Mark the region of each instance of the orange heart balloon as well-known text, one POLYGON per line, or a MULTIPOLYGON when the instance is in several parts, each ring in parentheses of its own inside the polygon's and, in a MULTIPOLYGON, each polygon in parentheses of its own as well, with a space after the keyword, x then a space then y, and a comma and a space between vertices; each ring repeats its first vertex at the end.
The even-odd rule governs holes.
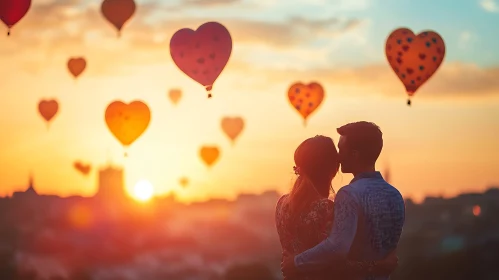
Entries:
POLYGON ((48 100, 41 100, 38 105, 38 109, 41 116, 45 119, 47 123, 49 123, 57 113, 59 107, 58 103, 55 99, 52 99, 48 100))
POLYGON ((386 56, 391 67, 404 85, 409 96, 408 105, 411 105, 411 98, 422 84, 423 85, 437 70, 443 61, 445 54, 445 43, 439 34, 433 31, 424 31, 416 36, 410 29, 404 28, 399 28, 391 33, 387 39, 385 49, 386 56))
POLYGON ((289 88, 288 93, 288 97, 291 104, 298 112, 302 116, 304 120, 304 125, 306 125, 306 121, 310 114, 312 114, 319 106, 322 102, 324 98, 324 91, 322 86, 318 82, 313 82, 307 85, 306 85, 299 82, 294 84, 289 88))
POLYGON ((84 164, 78 161, 75 161, 73 165, 75 169, 82 173, 84 175, 88 175, 91 169, 91 166, 88 164, 84 164))
POLYGON ((126 147, 133 143, 145 131, 149 124, 151 116, 149 108, 147 105, 140 101, 134 101, 129 104, 126 104, 120 101, 113 101, 107 108, 105 114, 105 118, 108 128, 117 139, 126 147))
POLYGON ((232 141, 234 143, 235 140, 244 128, 244 120, 240 117, 226 117, 224 118, 223 118, 221 123, 222 129, 225 133, 232 141))
POLYGON ((169 92, 169 97, 173 104, 177 104, 179 101, 182 95, 182 91, 179 89, 171 89, 169 92))
POLYGON ((75 57, 69 59, 67 65, 68 69, 72 75, 76 78, 85 70, 86 66, 86 60, 82 57, 75 57))
POLYGON ((200 155, 203 160, 208 167, 210 167, 215 163, 218 158, 220 154, 218 147, 214 146, 203 146, 200 151, 200 155))

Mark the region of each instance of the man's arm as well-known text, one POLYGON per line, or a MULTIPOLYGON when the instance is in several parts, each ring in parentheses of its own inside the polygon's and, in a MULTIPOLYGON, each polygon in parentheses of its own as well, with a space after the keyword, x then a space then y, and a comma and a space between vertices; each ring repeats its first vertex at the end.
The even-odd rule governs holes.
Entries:
POLYGON ((296 256, 294 260, 296 268, 301 272, 312 271, 326 267, 336 260, 341 259, 345 259, 349 251, 356 233, 358 217, 358 209, 359 205, 353 196, 347 190, 341 189, 338 193, 335 200, 335 209, 333 227, 329 235, 326 239, 316 246, 296 256))

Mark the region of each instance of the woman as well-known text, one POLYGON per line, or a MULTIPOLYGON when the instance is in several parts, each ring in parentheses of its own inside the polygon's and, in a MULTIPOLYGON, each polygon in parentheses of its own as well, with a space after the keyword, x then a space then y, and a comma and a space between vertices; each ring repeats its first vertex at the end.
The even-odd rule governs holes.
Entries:
MULTIPOLYGON (((296 150, 294 156, 295 165, 294 170, 298 177, 290 193, 281 197, 277 203, 275 217, 277 229, 284 255, 289 254, 296 255, 318 244, 327 237, 332 227, 333 222, 334 202, 328 199, 331 190, 333 192, 331 182, 337 173, 340 165, 337 151, 334 143, 331 138, 319 135, 302 142, 296 150)), ((332 268, 312 276, 303 277, 299 279, 315 280, 324 279, 344 279, 348 275, 386 274, 396 269, 396 257, 393 253, 388 259, 378 262, 361 262, 349 261, 332 265, 332 268)))

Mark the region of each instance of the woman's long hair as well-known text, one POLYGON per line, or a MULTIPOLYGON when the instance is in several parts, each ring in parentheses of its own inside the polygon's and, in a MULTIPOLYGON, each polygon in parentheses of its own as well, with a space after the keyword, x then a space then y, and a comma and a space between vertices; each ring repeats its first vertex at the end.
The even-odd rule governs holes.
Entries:
POLYGON ((295 165, 294 169, 298 177, 286 201, 287 202, 292 220, 296 220, 303 211, 313 202, 320 199, 329 197, 332 180, 339 169, 339 159, 335 144, 331 138, 319 135, 308 139, 301 143, 296 150, 294 156, 295 165))

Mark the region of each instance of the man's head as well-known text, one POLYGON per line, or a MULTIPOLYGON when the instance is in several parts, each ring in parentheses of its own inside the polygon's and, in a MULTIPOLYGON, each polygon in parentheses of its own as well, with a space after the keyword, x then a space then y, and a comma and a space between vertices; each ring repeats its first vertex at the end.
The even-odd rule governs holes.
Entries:
POLYGON ((373 167, 381 152, 383 145, 382 133, 380 129, 376 124, 370 122, 360 121, 362 122, 349 123, 337 129, 337 132, 341 135, 338 144, 340 161, 341 163, 341 171, 344 173, 354 173, 361 172, 367 168, 373 167))

